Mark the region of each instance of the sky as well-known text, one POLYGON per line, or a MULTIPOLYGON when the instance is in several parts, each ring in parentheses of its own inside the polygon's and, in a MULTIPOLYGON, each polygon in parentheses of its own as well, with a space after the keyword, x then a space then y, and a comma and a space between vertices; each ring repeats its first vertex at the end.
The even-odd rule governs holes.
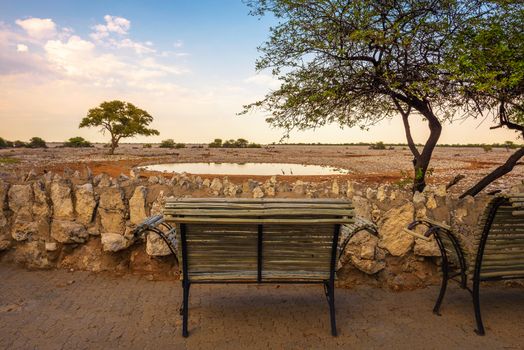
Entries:
MULTIPOLYGON (((260 143, 279 142, 285 131, 273 128, 265 122, 265 115, 259 112, 238 116, 243 105, 256 101, 279 85, 269 72, 255 72, 255 60, 261 55, 256 49, 268 38, 270 26, 277 24, 273 18, 250 17, 248 7, 239 0, 173 0, 169 1, 45 0, 0 0, 0 137, 11 140, 27 140, 36 135, 48 141, 63 141, 74 136, 81 136, 93 142, 102 142, 108 139, 96 129, 79 129, 78 125, 87 112, 102 102, 116 99, 128 101, 149 112, 155 118, 151 126, 160 131, 160 136, 123 139, 128 142, 156 142, 170 138, 183 143, 210 142, 215 138, 230 139, 243 138, 260 143)), ((382 122, 366 130, 332 125, 304 132, 293 132, 287 142, 328 143, 371 142, 401 143, 406 141, 400 117, 382 122)), ((490 130, 491 120, 468 120, 444 126, 440 143, 490 143, 510 140, 518 142, 515 133, 504 129, 490 130)), ((427 126, 421 119, 411 125, 416 142, 423 142, 428 135, 427 126)))

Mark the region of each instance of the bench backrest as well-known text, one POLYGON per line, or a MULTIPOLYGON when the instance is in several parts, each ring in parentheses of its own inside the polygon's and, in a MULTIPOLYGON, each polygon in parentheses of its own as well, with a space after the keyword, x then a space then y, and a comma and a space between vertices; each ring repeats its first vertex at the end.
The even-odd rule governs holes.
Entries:
POLYGON ((515 194, 511 195, 499 196, 490 201, 486 208, 480 222, 479 229, 475 236, 477 245, 479 250, 475 259, 479 259, 478 255, 481 254, 480 275, 480 279, 515 278, 519 278, 524 277, 524 212, 522 211, 524 207, 524 195, 515 194))
POLYGON ((212 198, 190 199, 169 199, 165 205, 164 214, 167 221, 176 224, 183 278, 187 278, 191 281, 235 281, 258 282, 287 281, 325 281, 333 277, 340 225, 353 222, 352 203, 346 200, 324 199, 223 199, 212 198))

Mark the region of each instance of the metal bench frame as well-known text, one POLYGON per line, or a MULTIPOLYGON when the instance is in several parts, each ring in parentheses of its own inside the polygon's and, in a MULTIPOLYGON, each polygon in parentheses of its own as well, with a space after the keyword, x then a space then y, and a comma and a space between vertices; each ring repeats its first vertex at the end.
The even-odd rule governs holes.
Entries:
MULTIPOLYGON (((465 249, 461 246, 460 242, 452 231, 450 226, 428 219, 421 219, 413 221, 404 231, 420 239, 429 240, 432 235, 435 239, 441 254, 442 262, 442 278, 440 291, 433 309, 433 313, 440 316, 440 309, 448 284, 450 280, 457 282, 462 289, 466 290, 471 294, 473 303, 476 323, 476 327, 475 332, 479 335, 485 335, 485 331, 482 319, 480 307, 480 282, 487 281, 494 281, 520 279, 524 278, 522 274, 512 275, 512 274, 493 276, 482 276, 481 274, 486 245, 492 225, 495 219, 497 212, 501 206, 510 204, 510 199, 506 196, 498 196, 493 198, 485 212, 484 219, 479 239, 474 262, 472 277, 472 287, 468 287, 468 267, 466 261, 465 249), (457 257, 458 262, 458 266, 454 266, 445 245, 446 240, 451 243, 453 250, 457 257), (413 230, 420 225, 428 227, 424 234, 419 234, 413 230)), ((512 215, 519 216, 523 215, 523 212, 515 210, 512 215)), ((521 199, 524 201, 524 194, 521 199)))

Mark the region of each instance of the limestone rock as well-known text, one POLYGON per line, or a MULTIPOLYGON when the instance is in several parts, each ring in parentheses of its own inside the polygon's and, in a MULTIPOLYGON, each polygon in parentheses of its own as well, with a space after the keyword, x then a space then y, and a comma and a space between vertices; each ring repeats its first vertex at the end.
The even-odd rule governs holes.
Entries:
POLYGON ((102 226, 105 232, 117 233, 123 233, 125 229, 125 221, 124 217, 125 213, 125 205, 123 201, 123 195, 120 189, 116 187, 110 187, 105 189, 101 192, 98 211, 99 211, 102 226))
POLYGON ((264 193, 262 189, 260 187, 256 187, 253 191, 253 198, 262 198, 264 197, 264 193))
POLYGON ((76 186, 75 193, 75 210, 77 217, 77 221, 81 222, 82 224, 87 225, 91 223, 93 219, 94 213, 96 206, 96 202, 93 187, 91 183, 87 183, 83 185, 76 186))
POLYGON ((148 233, 146 241, 146 253, 151 256, 166 256, 172 254, 169 248, 166 244, 161 237, 154 233, 148 233))
POLYGON ((129 201, 129 206, 130 220, 132 224, 137 225, 139 224, 147 218, 146 205, 147 188, 143 186, 136 187, 132 196, 129 201))
POLYGON ((362 259, 353 256, 351 259, 352 264, 358 269, 363 272, 370 275, 375 274, 382 270, 386 267, 386 265, 385 261, 379 261, 366 259, 362 259))
POLYGON ((338 182, 336 179, 334 179, 331 188, 331 193, 335 195, 339 195, 340 189, 338 182))
POLYGON ((306 190, 308 184, 300 180, 297 180, 293 185, 292 190, 294 193, 299 194, 304 194, 306 190))
POLYGON ((17 241, 24 241, 29 239, 32 237, 36 237, 39 233, 38 224, 33 221, 29 221, 17 218, 13 224, 11 230, 11 237, 17 241))
POLYGON ((8 208, 7 203, 8 184, 6 183, 1 179, 0 180, 0 211, 1 211, 8 208))
POLYGON ((101 240, 103 247, 103 251, 116 252, 127 248, 134 242, 130 239, 129 239, 123 235, 115 233, 101 233, 101 240))
POLYGON ((51 237, 57 241, 61 243, 67 244, 78 243, 84 243, 87 239, 89 235, 87 231, 83 225, 79 223, 71 221, 57 220, 53 220, 51 227, 51 237))
POLYGON ((51 267, 51 264, 47 258, 47 253, 45 250, 45 246, 43 242, 34 241, 29 243, 18 246, 15 251, 14 260, 17 263, 22 264, 30 268, 47 268, 51 267))
POLYGON ((426 199, 423 193, 421 192, 416 191, 413 196, 413 203, 416 205, 424 205, 426 199))
POLYGON ((440 251, 436 242, 434 238, 433 238, 429 241, 428 241, 421 239, 415 239, 414 252, 414 254, 419 256, 434 257, 441 256, 440 251))
POLYGON ((74 216, 73 213, 73 204, 71 194, 71 188, 68 183, 61 181, 52 181, 50 188, 50 194, 53 206, 53 217, 59 219, 72 220, 74 216))
POLYGON ((0 240, 0 251, 4 251, 9 249, 11 246, 11 242, 8 240, 2 239, 4 240, 0 240))
POLYGON ((391 209, 385 213, 381 221, 379 230, 380 236, 379 247, 386 249, 392 256, 402 256, 409 252, 414 244, 414 237, 402 231, 412 221, 414 213, 414 206, 410 203, 403 204, 403 206, 391 209))
POLYGON ((442 185, 437 186, 434 192, 436 196, 442 197, 446 197, 447 193, 446 185, 442 184, 442 185))
POLYGON ((46 251, 48 251, 52 252, 57 250, 58 248, 58 246, 56 242, 45 242, 45 247, 46 251))
POLYGON ((429 209, 433 209, 437 207, 437 203, 434 194, 429 194, 427 200, 426 207, 429 209))
POLYGON ((377 190, 377 194, 376 196, 378 201, 383 202, 386 198, 386 190, 385 185, 380 185, 377 190))
POLYGON ((347 183, 346 195, 348 198, 352 198, 354 193, 354 183, 348 180, 347 183))
POLYGON ((164 191, 161 190, 158 195, 154 202, 152 203, 151 212, 150 214, 153 215, 162 214, 162 211, 167 199, 165 195, 164 196, 164 191))
POLYGON ((271 186, 269 187, 265 190, 265 194, 269 197, 274 197, 276 194, 275 187, 271 186))
POLYGON ((14 212, 16 217, 22 220, 32 220, 32 213, 33 193, 32 188, 30 184, 26 184, 24 185, 12 185, 9 190, 8 195, 8 200, 9 208, 14 212))
POLYGON ((47 220, 51 213, 50 206, 49 207, 47 196, 44 185, 42 182, 37 181, 32 184, 32 186, 34 197, 34 201, 32 209, 34 215, 39 218, 43 220, 47 220))
POLYGON ((215 195, 219 195, 221 192, 223 186, 221 182, 218 178, 214 178, 211 183, 210 185, 210 189, 212 190, 215 195))

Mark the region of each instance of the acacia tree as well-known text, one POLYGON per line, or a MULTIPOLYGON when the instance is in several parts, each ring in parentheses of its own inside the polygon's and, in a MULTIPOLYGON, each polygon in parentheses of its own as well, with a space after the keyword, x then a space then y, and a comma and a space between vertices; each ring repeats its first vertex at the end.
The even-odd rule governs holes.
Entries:
MULTIPOLYGON (((499 124, 491 128, 504 127, 517 132, 524 139, 524 30, 524 3, 515 1, 505 1, 503 4, 488 14, 474 21, 456 36, 453 44, 453 48, 446 59, 446 64, 453 80, 460 82, 460 91, 464 99, 462 103, 493 117, 499 124)), ((468 195, 474 196, 495 180, 511 171, 524 155, 524 147, 521 146, 502 164, 484 177, 460 196, 462 198, 468 195)))
POLYGON ((146 111, 138 108, 128 102, 114 100, 101 103, 100 106, 89 110, 87 116, 83 118, 79 126, 80 128, 85 127, 101 127, 101 133, 109 132, 111 138, 109 154, 112 155, 119 142, 122 138, 133 137, 137 135, 143 135, 147 136, 160 134, 157 130, 148 128, 148 125, 153 121, 153 117, 146 111))
POLYGON ((385 118, 401 115, 409 148, 413 154, 414 174, 413 190, 422 191, 426 185, 425 178, 432 154, 441 133, 443 119, 452 117, 460 110, 453 101, 456 96, 456 87, 443 69, 443 59, 451 48, 451 40, 457 31, 473 19, 483 15, 497 5, 475 0, 436 1, 432 0, 313 0, 247 0, 253 15, 272 13, 280 22, 271 29, 269 38, 259 49, 262 55, 257 62, 257 70, 270 69, 281 81, 280 88, 267 94, 264 99, 245 106, 242 114, 258 108, 270 114, 266 120, 273 125, 287 130, 313 128, 329 123, 366 128, 385 118), (414 117, 423 118, 427 123, 430 135, 420 150, 415 146, 409 123, 414 117))

